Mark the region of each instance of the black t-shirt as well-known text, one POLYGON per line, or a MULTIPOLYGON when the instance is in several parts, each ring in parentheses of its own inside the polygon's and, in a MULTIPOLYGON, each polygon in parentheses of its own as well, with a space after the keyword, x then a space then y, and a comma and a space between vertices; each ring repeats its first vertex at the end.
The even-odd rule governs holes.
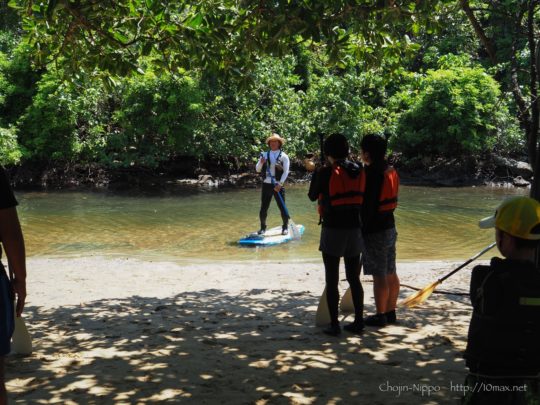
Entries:
POLYGON ((364 202, 362 206, 362 230, 364 234, 368 234, 375 233, 394 228, 395 226, 395 220, 393 211, 378 212, 379 200, 384 180, 384 172, 387 166, 381 168, 377 168, 372 165, 364 167, 366 175, 366 183, 364 197, 364 202))
MULTIPOLYGON (((14 207, 18 204, 17 203, 8 179, 4 170, 0 165, 0 209, 4 209, 14 207)), ((2 255, 2 249, 0 244, 0 259, 2 255)))

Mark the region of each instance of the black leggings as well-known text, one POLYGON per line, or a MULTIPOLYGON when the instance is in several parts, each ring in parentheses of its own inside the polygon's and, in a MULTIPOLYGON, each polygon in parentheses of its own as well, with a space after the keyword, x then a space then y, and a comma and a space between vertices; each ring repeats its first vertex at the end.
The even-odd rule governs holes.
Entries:
MULTIPOLYGON (((338 289, 339 277, 339 269, 340 257, 333 256, 322 252, 323 261, 325 268, 326 288, 328 305, 332 324, 339 325, 338 316, 339 293, 338 289)), ((350 287, 355 311, 355 321, 361 321, 363 318, 363 309, 364 293, 360 279, 360 268, 359 264, 360 260, 359 256, 347 257, 344 258, 346 274, 346 277, 350 287)))
MULTIPOLYGON (((274 191, 274 186, 269 183, 263 183, 261 197, 261 206, 259 215, 260 219, 261 228, 266 228, 266 221, 268 209, 273 195, 279 208, 281 213, 282 221, 284 227, 287 227, 288 223, 288 217, 283 206, 280 201, 277 192, 274 191)), ((285 202, 285 190, 282 186, 280 193, 284 202, 285 202)))

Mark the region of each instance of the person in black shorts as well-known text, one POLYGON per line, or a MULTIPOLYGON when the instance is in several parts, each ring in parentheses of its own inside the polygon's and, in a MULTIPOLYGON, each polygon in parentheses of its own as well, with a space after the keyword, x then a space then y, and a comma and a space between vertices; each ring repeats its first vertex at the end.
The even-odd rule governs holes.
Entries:
POLYGON ((360 211, 363 199, 363 188, 364 178, 361 166, 348 160, 349 146, 346 138, 340 134, 333 134, 328 137, 324 143, 324 152, 330 164, 314 171, 308 194, 309 199, 313 201, 318 200, 319 213, 322 225, 319 249, 322 253, 325 270, 327 300, 331 323, 324 333, 335 336, 341 334, 341 329, 338 319, 338 313, 339 291, 338 292, 340 258, 344 257, 346 276, 351 290, 355 314, 355 321, 344 326, 345 330, 354 333, 361 333, 364 328, 363 319, 363 290, 359 277, 359 258, 363 247, 360 211))
POLYGON ((20 316, 23 310, 26 297, 26 273, 24 240, 16 209, 17 202, 14 196, 4 169, 0 166, 0 287, 0 405, 7 404, 7 395, 5 386, 4 367, 4 358, 10 351, 10 342, 14 327, 14 293, 17 299, 15 310, 17 316, 20 316), (6 254, 10 271, 14 276, 13 281, 9 279, 1 262, 2 254, 2 246, 6 254))

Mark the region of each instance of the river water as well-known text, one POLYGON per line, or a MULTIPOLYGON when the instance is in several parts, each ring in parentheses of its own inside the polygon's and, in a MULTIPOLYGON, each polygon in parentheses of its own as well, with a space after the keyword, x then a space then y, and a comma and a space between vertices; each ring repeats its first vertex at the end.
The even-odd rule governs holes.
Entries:
MULTIPOLYGON (((174 261, 221 260, 227 261, 250 260, 310 260, 319 258, 318 245, 320 230, 315 204, 306 199, 307 185, 293 185, 287 188, 287 204, 292 218, 296 223, 305 225, 306 230, 302 240, 265 248, 248 248, 238 246, 236 241, 244 235, 258 229, 259 189, 216 191, 194 191, 156 196, 115 194, 100 192, 18 192, 19 213, 25 234, 28 256, 128 256, 148 260, 170 260, 174 261)), ((401 186, 399 206, 396 212, 398 235, 398 260, 461 260, 467 258, 489 244, 494 238, 492 230, 480 230, 477 226, 478 219, 492 214, 494 209, 505 196, 525 194, 526 190, 482 188, 434 188, 401 186)), ((268 226, 280 226, 279 212, 273 200, 269 212, 268 226)))

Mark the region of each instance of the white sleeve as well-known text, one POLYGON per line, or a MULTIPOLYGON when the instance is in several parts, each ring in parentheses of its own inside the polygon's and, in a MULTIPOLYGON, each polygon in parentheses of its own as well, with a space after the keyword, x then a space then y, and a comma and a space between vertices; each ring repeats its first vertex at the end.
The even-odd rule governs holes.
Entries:
POLYGON ((288 176, 290 163, 288 156, 286 154, 282 154, 283 169, 283 173, 279 182, 282 186, 283 185, 288 176))
POLYGON ((263 164, 262 161, 261 156, 258 161, 256 165, 256 170, 259 174, 261 172, 263 164))

